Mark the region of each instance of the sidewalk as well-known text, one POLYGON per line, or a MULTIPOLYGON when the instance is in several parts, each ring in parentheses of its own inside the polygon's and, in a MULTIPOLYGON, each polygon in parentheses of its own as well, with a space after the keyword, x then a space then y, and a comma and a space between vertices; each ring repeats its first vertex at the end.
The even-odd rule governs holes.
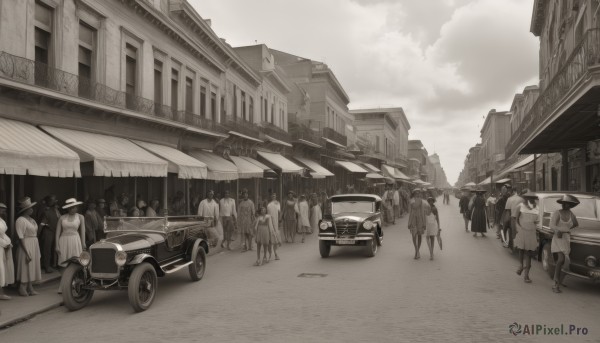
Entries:
MULTIPOLYGON (((43 280, 34 286, 35 290, 41 294, 34 296, 23 297, 18 294, 17 289, 7 288, 4 289, 6 294, 13 298, 10 300, 0 300, 0 330, 2 330, 22 322, 30 319, 36 315, 53 309, 62 305, 62 296, 57 293, 60 276, 58 272, 48 274, 42 273, 43 280)), ((236 235, 235 240, 231 245, 231 253, 240 253, 241 241, 239 235, 236 235)), ((208 256, 227 252, 227 250, 221 248, 219 244, 217 247, 210 247, 208 256)))

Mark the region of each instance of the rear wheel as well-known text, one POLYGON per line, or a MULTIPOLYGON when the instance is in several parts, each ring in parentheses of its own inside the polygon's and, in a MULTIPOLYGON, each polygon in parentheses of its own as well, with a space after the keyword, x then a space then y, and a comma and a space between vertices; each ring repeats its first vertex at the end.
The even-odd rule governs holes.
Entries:
POLYGON ((322 258, 326 258, 329 257, 331 249, 331 245, 329 242, 322 240, 320 240, 319 243, 319 248, 320 254, 322 258))
POLYGON ((191 260, 192 264, 189 265, 189 271, 190 277, 193 281, 197 281, 201 280, 205 272, 206 264, 206 253, 204 249, 200 244, 200 240, 197 240, 194 244, 191 256, 191 260))
POLYGON ((555 268, 554 258, 551 252, 551 242, 546 242, 543 247, 542 252, 542 265, 543 269, 547 272, 551 279, 553 279, 554 278, 555 268))
POLYGON ((150 263, 144 262, 135 267, 129 279, 128 290, 129 302, 136 312, 141 312, 147 310, 151 305, 155 297, 157 288, 157 275, 155 269, 150 263))
POLYGON ((378 250, 378 245, 376 237, 372 237, 374 238, 370 240, 367 245, 367 256, 370 257, 374 257, 376 254, 378 250))
POLYGON ((60 283, 65 307, 71 311, 76 311, 86 306, 90 301, 95 291, 81 288, 86 284, 83 267, 78 264, 72 263, 67 267, 62 276, 60 283))

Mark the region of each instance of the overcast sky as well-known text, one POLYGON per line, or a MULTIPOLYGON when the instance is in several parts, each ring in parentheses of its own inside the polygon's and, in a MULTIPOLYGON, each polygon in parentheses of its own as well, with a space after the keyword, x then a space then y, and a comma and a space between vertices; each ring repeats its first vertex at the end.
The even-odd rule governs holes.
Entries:
POLYGON ((334 72, 351 99, 349 109, 373 107, 403 107, 410 123, 409 139, 421 139, 430 153, 437 152, 450 183, 454 184, 463 166, 468 149, 480 141, 480 130, 489 109, 508 110, 515 92, 521 92, 526 85, 538 83, 538 39, 529 32, 533 1, 526 0, 230 0, 189 0, 203 18, 212 20, 212 29, 234 47, 262 43, 272 48, 327 63, 334 72))

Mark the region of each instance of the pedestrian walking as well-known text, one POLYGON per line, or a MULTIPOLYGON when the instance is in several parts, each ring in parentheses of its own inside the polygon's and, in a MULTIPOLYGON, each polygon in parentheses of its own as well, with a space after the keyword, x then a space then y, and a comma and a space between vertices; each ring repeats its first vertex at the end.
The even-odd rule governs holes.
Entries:
POLYGON ((529 277, 529 273, 531 266, 531 258, 538 246, 538 243, 536 235, 536 230, 539 219, 539 210, 536 205, 537 194, 531 192, 523 194, 524 202, 519 204, 516 209, 516 224, 517 232, 514 240, 515 248, 517 248, 519 252, 520 267, 516 271, 517 275, 521 275, 524 271, 524 282, 531 283, 531 279, 529 277))
POLYGON ((472 231, 475 238, 479 232, 483 238, 485 235, 486 231, 487 233, 488 221, 486 213, 485 201, 483 195, 486 191, 482 189, 476 189, 474 192, 475 196, 472 202, 469 206, 469 210, 471 213, 471 233, 472 231))
POLYGON ((495 220, 496 234, 498 239, 501 239, 502 237, 501 233, 503 232, 503 229, 506 203, 510 195, 510 191, 508 190, 512 187, 509 185, 504 185, 501 189, 499 198, 497 200, 495 207, 495 220))
POLYGON ((207 193, 207 198, 202 200, 199 205, 197 215, 203 217, 208 218, 212 218, 213 220, 212 226, 207 228, 208 238, 211 246, 216 247, 218 243, 219 239, 223 238, 219 232, 217 228, 220 222, 219 210, 219 206, 217 202, 214 198, 214 191, 210 190, 207 193))
POLYGON ((425 216, 426 210, 429 206, 422 198, 422 191, 416 188, 413 192, 413 199, 411 200, 410 207, 408 224, 408 228, 411 232, 413 243, 415 250, 415 254, 414 259, 420 259, 420 252, 419 252, 422 241, 422 236, 426 229, 426 221, 425 216))
MULTIPOLYGON (((86 236, 85 220, 84 216, 78 213, 78 206, 83 203, 73 198, 65 200, 65 204, 62 208, 68 211, 68 213, 61 216, 58 221, 56 235, 57 247, 56 251, 58 256, 58 264, 59 268, 63 268, 67 267, 67 263, 71 258, 80 256, 82 251, 86 248, 86 236)), ((58 293, 61 294, 61 289, 59 285, 58 293)))
POLYGON ((221 217, 221 221, 223 226, 223 230, 224 238, 221 244, 221 248, 226 248, 227 250, 231 250, 230 245, 235 229, 237 214, 236 207, 234 199, 230 198, 230 191, 224 191, 224 197, 220 200, 219 205, 219 212, 221 217))
POLYGON ((391 187, 388 187, 384 193, 382 197, 383 203, 384 201, 384 215, 385 213, 384 219, 387 224, 395 224, 395 220, 393 212, 393 191, 391 187))
POLYGON ((12 252, 12 242, 10 238, 6 233, 8 229, 7 225, 5 221, 7 206, 0 202, 0 300, 11 300, 10 296, 4 294, 3 287, 7 286, 14 283, 14 268, 12 252))
POLYGON ((242 240, 242 252, 248 251, 248 250, 252 251, 253 242, 253 238, 256 233, 254 230, 255 226, 254 224, 256 217, 255 215, 256 211, 253 201, 249 199, 248 193, 248 189, 242 189, 242 199, 239 205, 238 226, 242 240))
POLYGON ((35 295, 39 294, 33 288, 32 283, 42 279, 41 274, 41 263, 40 258, 41 256, 38 239, 38 226, 35 220, 31 216, 33 213, 33 208, 37 202, 32 203, 30 197, 25 197, 19 200, 19 212, 20 216, 15 223, 15 230, 19 239, 19 248, 17 251, 17 266, 16 280, 20 282, 19 289, 19 294, 22 296, 35 295))
POLYGON ((319 205, 318 197, 317 193, 313 193, 311 197, 310 219, 311 229, 314 232, 318 232, 319 228, 318 229, 319 222, 322 218, 322 211, 320 203, 319 205))
POLYGON ((558 293, 562 293, 560 286, 564 286, 563 282, 565 275, 565 271, 569 271, 570 257, 570 232, 573 228, 578 227, 578 222, 576 217, 571 210, 579 204, 579 200, 572 195, 566 194, 556 202, 563 208, 552 213, 550 220, 550 227, 554 234, 551 245, 551 252, 557 254, 558 258, 555 268, 553 292, 558 293))
POLYGON ((305 236, 307 233, 311 233, 311 227, 309 217, 309 206, 304 194, 299 197, 298 208, 299 213, 298 220, 298 232, 302 237, 301 242, 304 243, 305 241, 305 236))
POLYGON ((401 207, 401 217, 403 217, 408 212, 410 197, 409 193, 405 186, 404 185, 400 187, 401 207))
POLYGON ((495 224, 495 206, 497 201, 495 192, 492 192, 488 198, 486 200, 486 209, 488 217, 488 226, 491 230, 495 224))
POLYGON ((297 225, 298 207, 296 202, 293 197, 293 192, 289 190, 288 194, 288 198, 285 202, 282 212, 283 226, 285 239, 286 243, 294 243, 295 230, 297 225))
POLYGON ((393 213, 395 218, 400 218, 400 205, 401 201, 400 194, 397 188, 398 187, 394 187, 393 193, 392 198, 393 196, 393 213))
MULTIPOLYGON (((271 232, 274 231, 271 216, 267 214, 267 211, 265 207, 261 206, 259 210, 259 215, 255 223, 256 238, 257 248, 257 260, 254 265, 257 266, 262 266, 260 265, 270 262, 267 258, 268 245, 272 244, 271 243, 271 232), (261 262, 261 247, 263 250, 263 258, 261 262)), ((278 257, 276 254, 276 260, 278 257)))
POLYGON ((282 243, 280 232, 279 230, 282 219, 281 214, 281 206, 279 202, 276 197, 276 193, 274 191, 271 195, 271 200, 267 206, 267 213, 271 218, 273 226, 273 231, 271 237, 271 243, 269 246, 269 259, 271 259, 272 253, 272 250, 275 256, 275 260, 279 260, 279 257, 277 253, 277 249, 282 243))
POLYGON ((460 212, 463 216, 463 218, 465 226, 465 231, 468 232, 469 220, 470 222, 471 216, 471 212, 469 208, 469 204, 471 196, 471 192, 469 188, 461 188, 462 194, 461 198, 459 202, 459 206, 460 212))
POLYGON ((430 254, 430 260, 434 260, 433 253, 435 244, 435 240, 438 235, 439 237, 440 229, 440 225, 438 209, 435 205, 436 200, 432 197, 428 197, 427 201, 429 206, 426 210, 426 232, 425 230, 426 239, 430 254))

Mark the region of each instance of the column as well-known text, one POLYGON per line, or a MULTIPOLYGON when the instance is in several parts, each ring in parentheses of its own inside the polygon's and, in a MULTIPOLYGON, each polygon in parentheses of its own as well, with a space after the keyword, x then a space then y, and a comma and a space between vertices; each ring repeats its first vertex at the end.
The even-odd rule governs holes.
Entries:
POLYGON ((561 190, 563 191, 567 191, 569 186, 569 179, 568 172, 569 168, 568 157, 568 149, 563 149, 561 152, 562 163, 561 172, 561 190))

